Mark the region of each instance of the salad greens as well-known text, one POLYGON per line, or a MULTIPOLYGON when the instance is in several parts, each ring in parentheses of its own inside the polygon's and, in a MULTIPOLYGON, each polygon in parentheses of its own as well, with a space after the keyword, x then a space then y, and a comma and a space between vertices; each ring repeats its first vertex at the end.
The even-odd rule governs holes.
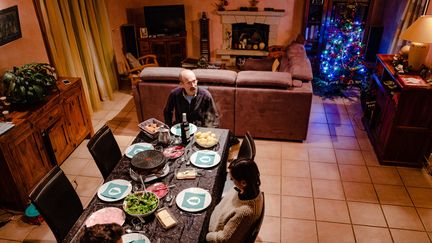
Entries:
POLYGON ((134 215, 147 214, 153 212, 158 206, 159 199, 158 198, 154 193, 150 192, 145 192, 143 193, 138 193, 130 194, 125 198, 124 203, 124 210, 129 214, 134 215))

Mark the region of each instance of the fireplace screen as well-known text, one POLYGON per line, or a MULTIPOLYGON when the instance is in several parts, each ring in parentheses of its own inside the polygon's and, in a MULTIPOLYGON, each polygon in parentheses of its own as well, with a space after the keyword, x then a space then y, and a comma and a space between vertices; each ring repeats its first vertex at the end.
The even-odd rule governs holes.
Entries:
POLYGON ((256 23, 251 25, 244 23, 237 23, 232 25, 232 41, 231 45, 232 49, 258 50, 267 50, 268 45, 269 25, 265 24, 260 24, 256 23))

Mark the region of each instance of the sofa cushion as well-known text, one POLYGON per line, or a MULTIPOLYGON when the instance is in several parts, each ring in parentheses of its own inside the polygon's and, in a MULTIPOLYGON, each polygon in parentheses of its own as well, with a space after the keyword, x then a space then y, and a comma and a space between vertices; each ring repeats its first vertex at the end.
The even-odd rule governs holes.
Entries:
POLYGON ((237 73, 234 71, 229 70, 211 69, 194 69, 193 72, 194 72, 199 83, 208 83, 217 84, 234 85, 237 77, 237 73))
POLYGON ((245 70, 256 71, 270 71, 272 70, 272 66, 274 62, 274 60, 273 58, 261 59, 251 58, 247 58, 243 66, 244 71, 245 70))
POLYGON ((236 83, 238 87, 259 87, 280 88, 287 88, 292 86, 292 79, 290 73, 282 72, 258 71, 240 71, 237 76, 237 80, 236 83))
POLYGON ((291 43, 287 48, 287 53, 288 58, 295 56, 300 56, 305 57, 306 55, 306 53, 305 48, 303 44, 295 43, 291 43))
POLYGON ((292 56, 294 57, 290 57, 289 61, 288 70, 291 74, 293 79, 298 79, 306 81, 309 81, 313 79, 313 74, 311 64, 308 58, 306 57, 296 56, 292 56))
POLYGON ((173 81, 178 82, 179 80, 179 76, 181 71, 185 69, 182 68, 170 67, 147 67, 142 70, 140 74, 140 78, 144 81, 149 80, 155 81, 159 80, 164 81, 173 81))

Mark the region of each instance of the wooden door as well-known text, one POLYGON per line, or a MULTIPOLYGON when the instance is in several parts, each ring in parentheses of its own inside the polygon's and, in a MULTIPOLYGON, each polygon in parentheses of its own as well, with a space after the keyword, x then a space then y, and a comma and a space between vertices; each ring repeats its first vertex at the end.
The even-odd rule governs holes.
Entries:
POLYGON ((70 136, 68 133, 68 128, 66 124, 65 120, 62 116, 58 121, 51 126, 47 131, 48 135, 55 157, 57 164, 61 165, 62 163, 69 155, 74 149, 73 142, 70 141, 70 136))
POLYGON ((90 135, 89 125, 87 120, 86 103, 82 94, 81 90, 81 86, 71 88, 65 95, 64 103, 63 104, 64 110, 66 114, 66 121, 68 129, 69 138, 75 148, 89 133, 90 135))

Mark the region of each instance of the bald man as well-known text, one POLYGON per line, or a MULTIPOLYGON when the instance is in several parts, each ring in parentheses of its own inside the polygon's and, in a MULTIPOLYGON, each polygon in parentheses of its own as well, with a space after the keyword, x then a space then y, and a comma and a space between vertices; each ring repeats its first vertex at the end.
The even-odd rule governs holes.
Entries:
POLYGON ((171 91, 166 105, 164 111, 164 118, 167 125, 171 126, 182 121, 182 113, 186 113, 188 122, 192 123, 197 126, 206 127, 219 127, 219 115, 218 113, 212 97, 209 91, 198 87, 198 81, 194 73, 190 70, 183 70, 179 76, 179 86, 171 91), (173 122, 173 113, 175 119, 173 122))

